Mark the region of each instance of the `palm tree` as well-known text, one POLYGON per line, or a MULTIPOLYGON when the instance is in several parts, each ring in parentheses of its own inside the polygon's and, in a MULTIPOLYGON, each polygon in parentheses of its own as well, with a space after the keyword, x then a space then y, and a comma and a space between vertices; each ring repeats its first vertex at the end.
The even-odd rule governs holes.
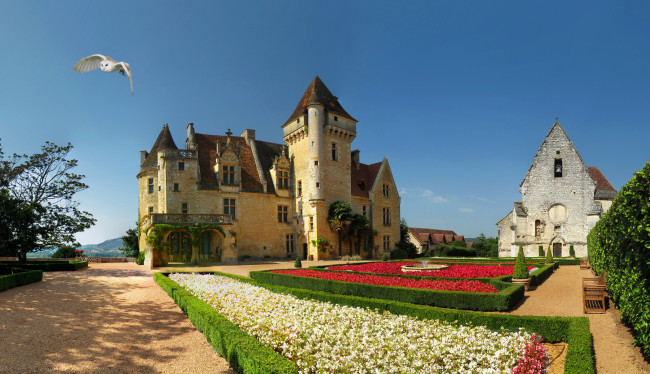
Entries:
POLYGON ((362 241, 367 242, 368 235, 371 233, 370 222, 368 217, 360 214, 354 214, 351 218, 349 229, 350 251, 350 255, 352 255, 352 239, 355 239, 355 255, 361 255, 361 245, 362 241))
POLYGON ((328 217, 327 219, 331 229, 334 231, 338 232, 338 238, 339 256, 342 256, 341 242, 343 233, 348 231, 352 217, 352 213, 350 205, 346 202, 342 201, 336 201, 331 204, 328 211, 328 217))

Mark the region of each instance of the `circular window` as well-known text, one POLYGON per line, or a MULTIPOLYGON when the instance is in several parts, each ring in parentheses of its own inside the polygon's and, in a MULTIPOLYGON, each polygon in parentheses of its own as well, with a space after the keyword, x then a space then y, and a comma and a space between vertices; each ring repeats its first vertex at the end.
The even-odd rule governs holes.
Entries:
POLYGON ((560 204, 556 204, 556 205, 551 206, 548 212, 549 217, 552 222, 563 222, 567 217, 567 213, 568 215, 567 209, 564 205, 560 204))

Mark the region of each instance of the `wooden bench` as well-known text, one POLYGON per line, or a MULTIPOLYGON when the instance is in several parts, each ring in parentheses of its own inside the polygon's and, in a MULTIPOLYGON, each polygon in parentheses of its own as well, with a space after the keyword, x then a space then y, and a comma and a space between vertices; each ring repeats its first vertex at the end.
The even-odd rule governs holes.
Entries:
POLYGON ((605 313, 606 309, 606 299, 607 295, 606 286, 606 273, 604 270, 599 277, 595 277, 583 278, 582 282, 583 298, 583 309, 584 313, 605 313))
POLYGON ((590 269, 591 267, 589 261, 587 257, 584 257, 580 259, 580 269, 590 269))

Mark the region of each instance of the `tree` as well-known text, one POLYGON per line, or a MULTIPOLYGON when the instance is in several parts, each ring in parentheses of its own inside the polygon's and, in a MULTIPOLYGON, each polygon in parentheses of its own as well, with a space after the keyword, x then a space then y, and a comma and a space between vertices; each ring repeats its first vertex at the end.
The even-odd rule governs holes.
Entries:
MULTIPOLYGON (((354 255, 361 255, 361 244, 365 243, 366 247, 368 247, 368 240, 372 232, 369 219, 368 217, 360 214, 353 214, 351 217, 349 228, 350 252, 352 252, 352 240, 355 239, 355 250, 354 255)), ((371 255, 372 258, 372 252, 371 255)))
POLYGON ((410 241, 408 233, 408 225, 405 219, 403 217, 400 221, 400 240, 395 244, 396 248, 403 250, 406 252, 408 258, 413 258, 417 257, 417 247, 412 243, 410 241))
POLYGON ((330 206, 328 211, 328 215, 327 219, 331 229, 338 233, 338 244, 339 256, 342 256, 341 242, 344 233, 347 233, 350 223, 352 219, 352 213, 350 205, 346 202, 342 201, 334 201, 330 206))
POLYGON ((73 146, 69 143, 64 147, 47 141, 41 148, 41 152, 30 156, 14 154, 10 159, 5 160, 0 148, 0 196, 2 207, 1 224, 4 228, 1 233, 0 252, 16 256, 20 261, 25 262, 27 253, 69 244, 78 246, 73 235, 90 227, 96 222, 90 213, 78 209, 79 204, 74 199, 74 195, 88 187, 82 181, 85 176, 71 172, 77 165, 77 160, 66 158, 73 146))
POLYGON ((77 247, 68 245, 64 245, 60 247, 52 254, 52 258, 74 258, 76 257, 76 253, 75 251, 77 247))
POLYGON ((123 246, 119 250, 123 253, 125 257, 137 257, 139 252, 139 229, 137 221, 136 224, 136 228, 127 229, 126 234, 120 238, 123 240, 123 246))

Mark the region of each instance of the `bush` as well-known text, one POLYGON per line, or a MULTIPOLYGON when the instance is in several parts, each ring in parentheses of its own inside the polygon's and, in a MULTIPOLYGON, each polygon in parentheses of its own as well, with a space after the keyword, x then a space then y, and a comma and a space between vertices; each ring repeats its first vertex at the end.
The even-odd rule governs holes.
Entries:
POLYGON ((294 267, 297 268, 302 268, 302 264, 300 258, 301 257, 296 257, 294 264, 294 267))
POLYGON ((472 248, 463 247, 448 247, 445 252, 445 256, 452 257, 476 257, 477 255, 476 250, 472 248))
POLYGON ((76 247, 65 245, 67 246, 62 246, 57 249, 52 255, 51 257, 54 258, 75 258, 76 256, 76 252, 75 254, 76 247))
POLYGON ((23 285, 35 282, 41 281, 43 277, 43 270, 27 270, 18 268, 0 267, 0 275, 0 292, 14 287, 23 285))
POLYGON ((143 251, 141 252, 139 252, 137 256, 134 260, 134 262, 138 265, 144 265, 145 257, 145 252, 143 251))
POLYGON ((166 276, 168 275, 158 272, 154 274, 154 279, 164 291, 168 293, 176 303, 187 315, 190 320, 219 354, 226 359, 232 368, 239 373, 299 373, 296 364, 277 353, 272 349, 264 345, 255 338, 243 331, 236 325, 227 319, 208 304, 194 296, 166 276))
POLYGON ((488 252, 488 257, 499 257, 498 251, 498 247, 492 247, 488 252))
POLYGON ((88 266, 88 262, 84 261, 77 261, 72 260, 68 261, 28 261, 25 263, 21 263, 18 261, 0 261, 0 266, 4 265, 7 266, 18 267, 23 269, 32 270, 41 270, 46 272, 51 271, 74 271, 88 266))
POLYGON ((388 261, 389 259, 389 255, 385 253, 382 256, 382 260, 384 261, 388 261))
POLYGON ((404 258, 408 258, 412 259, 417 257, 417 248, 413 243, 409 242, 400 241, 396 243, 396 248, 402 250, 406 252, 406 257, 402 257, 404 258))
POLYGON ((570 248, 569 253, 570 257, 575 257, 575 254, 574 245, 570 245, 570 248))
POLYGON ((390 253, 390 259, 404 259, 408 258, 408 254, 405 250, 397 248, 398 249, 393 249, 390 253))
POLYGON ((540 245, 538 247, 538 256, 540 257, 544 257, 545 254, 544 253, 543 247, 544 246, 540 245))
POLYGON ((635 343, 641 347, 645 355, 650 355, 650 298, 647 293, 650 282, 650 164, 648 161, 643 169, 635 173, 629 182, 620 190, 609 209, 591 231, 587 238, 590 263, 597 274, 607 271, 607 292, 621 313, 622 319, 634 328, 635 343))
POLYGON ((550 263, 553 262, 553 257, 551 247, 549 246, 548 250, 547 248, 546 259, 546 263, 550 263))
MULTIPOLYGON (((516 331, 522 327, 530 333, 534 332, 542 335, 544 342, 553 343, 564 342, 568 343, 565 365, 565 373, 595 374, 593 351, 593 342, 589 328, 589 320, 584 317, 558 317, 524 316, 474 312, 440 308, 418 305, 386 300, 381 300, 294 288, 261 283, 244 277, 216 272, 215 274, 230 277, 245 282, 261 286, 275 292, 293 295, 302 299, 310 299, 355 307, 375 309, 381 312, 386 311, 395 314, 406 315, 422 319, 437 319, 453 323, 466 324, 470 323, 475 326, 484 326, 493 331, 499 331, 503 328, 508 331, 516 331)), ((523 285, 518 285, 521 290, 523 295, 523 285)))
POLYGON ((512 278, 517 279, 526 279, 530 277, 527 267, 526 260, 523 249, 523 246, 520 246, 515 264, 512 278))

